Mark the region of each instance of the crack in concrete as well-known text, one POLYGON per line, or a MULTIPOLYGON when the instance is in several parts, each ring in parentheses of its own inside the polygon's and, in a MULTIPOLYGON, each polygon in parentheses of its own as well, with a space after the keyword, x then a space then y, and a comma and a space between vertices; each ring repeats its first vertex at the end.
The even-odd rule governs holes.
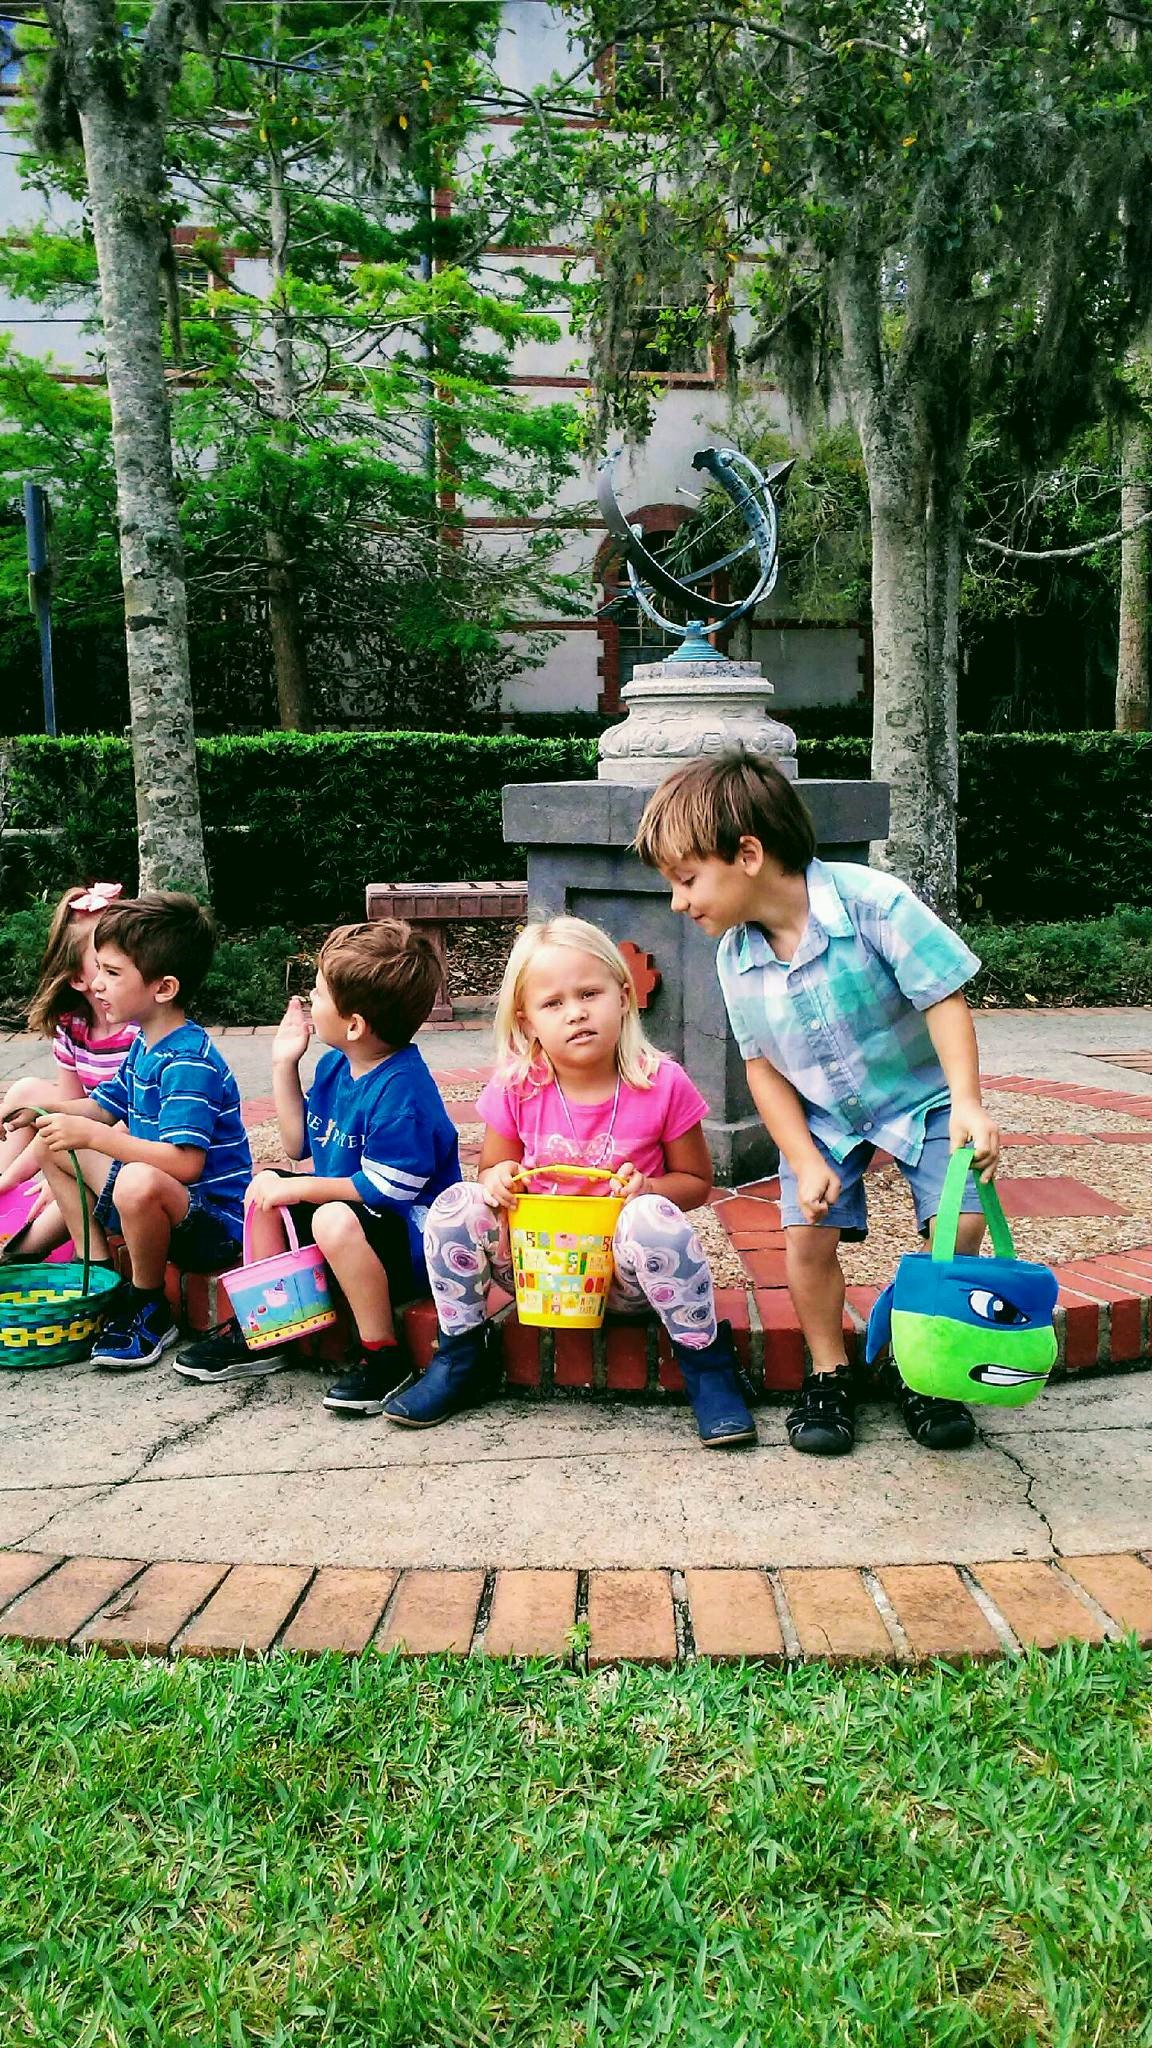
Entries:
POLYGON ((1025 1481, 1024 1505, 1040 1522, 1046 1533, 1053 1557, 1058 1558, 1063 1554, 1055 1536, 1050 1519, 1033 1497, 1033 1489, 1039 1482, 1040 1475, 1030 1472, 1019 1456, 1007 1447, 1005 1439, 990 1436, 978 1428, 977 1435, 980 1442, 990 1449, 1000 1447, 1004 1455, 1025 1481))
POLYGON ((193 1442, 206 1430, 226 1416, 240 1414, 248 1405, 256 1382, 237 1387, 238 1399, 226 1406, 188 1421, 156 1440, 133 1471, 113 1483, 118 1488, 135 1483, 159 1457, 193 1442))
MULTIPOLYGON (((56 1521, 70 1507, 77 1505, 69 1494, 56 1505, 45 1520, 19 1537, 19 1547, 23 1548, 40 1540, 56 1521)), ((85 1508, 97 1508, 105 1499, 116 1491, 116 1483, 93 1487, 90 1498, 81 1503, 85 1508)))

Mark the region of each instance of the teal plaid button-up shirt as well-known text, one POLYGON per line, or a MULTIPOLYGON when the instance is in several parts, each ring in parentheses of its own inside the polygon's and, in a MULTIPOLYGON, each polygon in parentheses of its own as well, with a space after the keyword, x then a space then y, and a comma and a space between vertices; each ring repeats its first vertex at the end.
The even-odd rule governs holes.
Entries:
POLYGON ((732 1030, 744 1059, 765 1058, 798 1090, 813 1134, 838 1162, 863 1142, 882 1148, 911 1165, 919 1160, 928 1112, 950 1100, 947 1084, 921 1012, 964 987, 981 963, 957 935, 895 877, 861 865, 813 860, 807 870, 809 920, 792 961, 779 960, 760 926, 740 925, 723 935, 716 963, 732 1030))

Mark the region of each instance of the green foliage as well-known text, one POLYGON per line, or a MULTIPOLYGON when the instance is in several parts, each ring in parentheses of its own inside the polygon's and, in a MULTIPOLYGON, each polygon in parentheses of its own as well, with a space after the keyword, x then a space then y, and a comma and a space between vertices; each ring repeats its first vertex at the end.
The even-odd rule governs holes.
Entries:
MULTIPOLYGON (((166 275, 174 456, 186 557, 195 702, 201 729, 278 723, 272 641, 293 673, 311 680, 312 724, 457 726, 496 705, 503 678, 540 658, 539 636, 504 637, 508 623, 575 609, 571 580, 553 571, 561 537, 544 519, 501 553, 474 543, 456 506, 514 519, 544 515, 573 469, 579 431, 573 406, 528 404, 508 383, 513 347, 560 335, 539 282, 517 271, 497 277, 481 255, 507 233, 508 164, 489 191, 481 165, 466 174, 447 221, 432 202, 483 125, 499 11, 495 5, 419 13, 370 5, 230 10, 222 49, 186 52, 167 137, 165 224, 191 214, 199 229, 192 245, 170 243, 166 275), (269 264, 269 290, 253 293, 228 251, 269 264)), ((24 475, 42 481, 56 510, 54 545, 60 693, 65 725, 119 727, 125 719, 122 625, 108 413, 102 395, 62 385, 10 350, 0 367, 9 436, 0 445, 0 496, 15 505, 24 475), (100 644, 104 673, 93 679, 93 645, 100 644)), ((60 235, 47 226, 0 239, 0 282, 46 305, 95 299, 95 264, 86 227, 60 235)), ((0 674, 12 677, 7 717, 16 728, 35 711, 35 638, 27 619, 21 532, 0 527, 0 674)), ((80 162, 58 135, 59 154, 45 157, 30 140, 25 182, 83 199, 80 162)))
MULTIPOLYGON (((209 739, 198 743, 202 806, 214 905, 224 925, 252 930, 265 921, 300 926, 362 916, 364 884, 372 880, 467 879, 524 871, 524 850, 503 845, 499 794, 504 783, 585 778, 595 771, 594 739, 467 738, 452 735, 392 732, 360 735, 273 735, 209 739)), ((122 740, 23 740, 12 742, 12 823, 19 828, 63 827, 60 837, 18 840, 9 856, 5 890, 10 903, 57 891, 82 874, 109 875, 135 885, 135 823, 129 752, 122 740)))
MULTIPOLYGON (((1066 734, 969 734, 961 737, 958 833, 960 914, 966 918, 990 916, 1012 922, 1099 916, 1120 905, 1152 906, 1152 735, 1066 734)), ((861 777, 869 773, 869 746, 864 740, 828 739, 801 747, 801 775, 861 777)))
POLYGON ((1128 1641, 963 1668, 907 1672, 698 1664, 675 1672, 629 1667, 584 1678, 538 1664, 405 1657, 131 1660, 5 1649, 0 1698, 5 1784, 0 1895, 6 2034, 35 2048, 267 2044, 267 2048, 493 2048, 834 2048, 1148 2048, 1148 1931, 1152 1907, 1152 1663, 1128 1641))
POLYGON ((1041 924, 971 923, 963 934, 984 963, 970 991, 975 1001, 989 1006, 1152 1005, 1152 911, 1127 908, 1101 919, 1041 924))

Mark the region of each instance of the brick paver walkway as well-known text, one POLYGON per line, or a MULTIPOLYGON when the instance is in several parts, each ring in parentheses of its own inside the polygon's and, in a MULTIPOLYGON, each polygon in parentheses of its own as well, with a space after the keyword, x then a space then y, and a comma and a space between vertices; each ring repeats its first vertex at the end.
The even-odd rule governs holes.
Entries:
POLYGON ((970 1568, 937 1563, 877 1569, 550 1571, 392 1570, 178 1563, 14 1553, 0 1554, 0 1638, 40 1646, 100 1647, 112 1654, 256 1655, 278 1648, 302 1653, 383 1651, 559 1659, 591 1668, 628 1661, 672 1666, 696 1658, 917 1664, 934 1658, 955 1662, 1054 1647, 1067 1639, 1097 1642, 1132 1631, 1143 1645, 1152 1644, 1152 1570, 1146 1553, 982 1562, 970 1568))

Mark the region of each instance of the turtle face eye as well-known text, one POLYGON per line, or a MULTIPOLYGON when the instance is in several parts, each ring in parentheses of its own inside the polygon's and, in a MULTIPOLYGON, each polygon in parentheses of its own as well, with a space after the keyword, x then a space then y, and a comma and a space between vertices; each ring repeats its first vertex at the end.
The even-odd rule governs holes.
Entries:
POLYGON ((1027 1322, 1029 1318, 1010 1301, 988 1290, 975 1288, 968 1295, 969 1306, 975 1316, 987 1323, 1002 1327, 1018 1326, 1027 1322))

